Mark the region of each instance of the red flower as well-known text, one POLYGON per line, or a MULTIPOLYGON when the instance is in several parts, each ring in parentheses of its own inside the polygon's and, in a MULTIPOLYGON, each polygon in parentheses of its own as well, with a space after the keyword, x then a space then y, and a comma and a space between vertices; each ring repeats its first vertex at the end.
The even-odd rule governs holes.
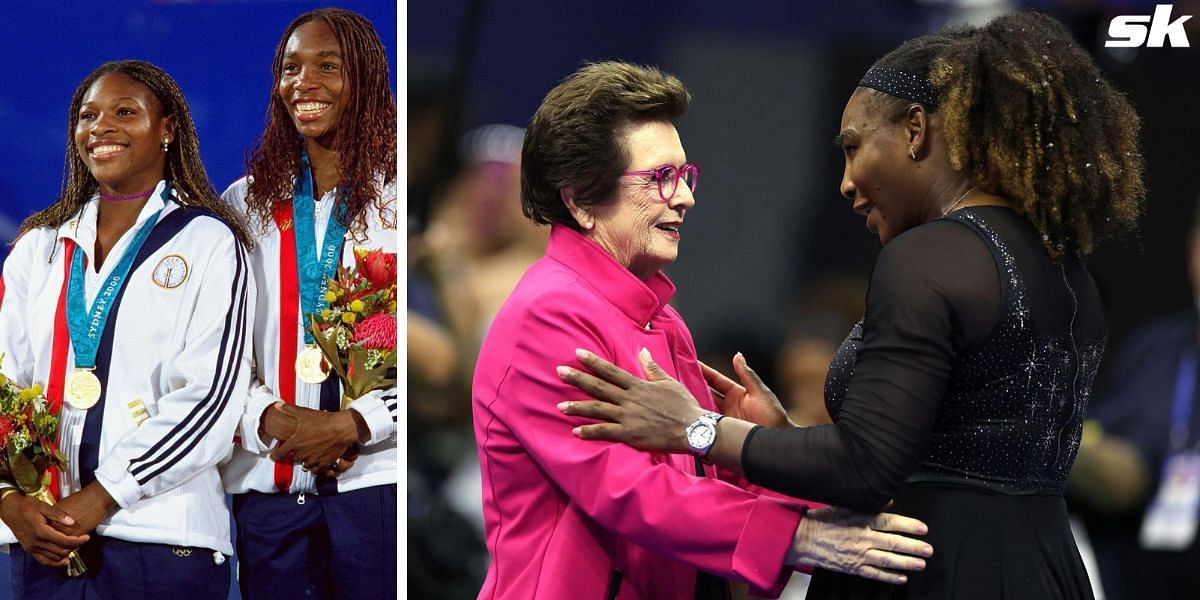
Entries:
POLYGON ((385 253, 381 250, 377 249, 368 253, 357 262, 360 272, 372 285, 376 289, 384 289, 396 284, 398 275, 396 254, 385 253))
POLYGON ((7 444, 9 437, 14 430, 15 426, 13 419, 7 416, 0 417, 0 448, 5 447, 7 444))
POLYGON ((392 350, 396 348, 398 336, 397 329, 397 321, 395 317, 389 314, 376 314, 368 317, 355 328, 355 343, 362 343, 364 348, 378 350, 392 350))

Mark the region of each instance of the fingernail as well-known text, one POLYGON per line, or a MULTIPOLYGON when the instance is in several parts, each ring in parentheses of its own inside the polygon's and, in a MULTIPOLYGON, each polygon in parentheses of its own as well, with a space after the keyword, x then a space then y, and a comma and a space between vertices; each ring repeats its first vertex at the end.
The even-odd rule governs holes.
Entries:
POLYGON ((572 433, 577 436, 581 436, 580 435, 582 431, 582 427, 576 427, 572 429, 572 433))
POLYGON ((562 402, 556 405, 559 410, 565 412, 569 407, 571 403, 569 402, 562 402))
POLYGON ((917 558, 916 563, 915 570, 922 570, 925 568, 926 564, 924 560, 918 559, 917 558))
POLYGON ((639 356, 643 359, 648 361, 652 360, 651 354, 649 350, 644 346, 639 352, 639 356))
POLYGON ((581 348, 577 348, 575 352, 576 356, 581 360, 582 360, 588 357, 589 353, 585 350, 581 348))
POLYGON ((933 547, 929 545, 926 545, 923 549, 923 555, 926 557, 930 557, 933 555, 934 551, 933 547))
POLYGON ((570 370, 567 366, 557 366, 556 369, 557 373, 560 377, 565 378, 569 376, 570 370))
POLYGON ((74 519, 69 516, 66 516, 63 520, 64 523, 68 525, 74 525, 75 523, 74 519))
POLYGON ((907 582, 907 577, 902 575, 900 576, 899 577, 899 581, 902 585, 903 584, 907 582))

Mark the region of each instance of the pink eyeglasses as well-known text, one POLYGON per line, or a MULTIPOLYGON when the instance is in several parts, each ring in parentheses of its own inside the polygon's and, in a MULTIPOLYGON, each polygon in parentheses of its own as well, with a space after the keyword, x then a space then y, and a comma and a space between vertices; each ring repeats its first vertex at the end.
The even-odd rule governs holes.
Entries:
POLYGON ((692 192, 696 191, 700 170, 699 164, 687 163, 681 166, 664 165, 652 170, 631 171, 623 173, 623 176, 647 176, 657 183, 659 194, 663 202, 668 202, 675 196, 680 179, 684 180, 692 192))

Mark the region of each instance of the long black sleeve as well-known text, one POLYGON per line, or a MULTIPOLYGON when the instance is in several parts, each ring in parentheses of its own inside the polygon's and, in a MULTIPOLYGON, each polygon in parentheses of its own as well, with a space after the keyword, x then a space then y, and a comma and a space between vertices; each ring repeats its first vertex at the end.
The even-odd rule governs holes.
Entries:
POLYGON ((999 318, 1001 291, 997 266, 983 240, 968 227, 952 221, 935 221, 908 231, 887 244, 880 253, 870 282, 861 350, 834 426, 785 429, 756 428, 744 444, 742 462, 747 477, 756 484, 787 494, 867 512, 879 511, 892 497, 916 464, 927 442, 944 395, 952 364, 959 353, 987 338, 999 318))

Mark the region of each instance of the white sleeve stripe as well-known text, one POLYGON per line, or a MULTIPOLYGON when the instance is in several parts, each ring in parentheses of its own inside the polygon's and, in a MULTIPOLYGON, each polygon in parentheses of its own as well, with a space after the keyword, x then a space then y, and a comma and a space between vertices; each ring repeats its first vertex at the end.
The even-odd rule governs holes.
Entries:
POLYGON ((246 292, 248 273, 245 263, 244 252, 239 245, 235 254, 237 267, 231 291, 230 306, 226 319, 223 341, 218 353, 217 363, 218 367, 208 394, 168 433, 144 453, 130 462, 130 472, 136 476, 166 461, 167 463, 152 473, 138 477, 138 482, 142 483, 178 462, 188 449, 192 448, 215 421, 231 396, 245 346, 245 323, 248 298, 246 292), (167 458, 174 454, 182 447, 184 451, 173 459, 167 458), (211 402, 215 395, 217 402, 211 402))

